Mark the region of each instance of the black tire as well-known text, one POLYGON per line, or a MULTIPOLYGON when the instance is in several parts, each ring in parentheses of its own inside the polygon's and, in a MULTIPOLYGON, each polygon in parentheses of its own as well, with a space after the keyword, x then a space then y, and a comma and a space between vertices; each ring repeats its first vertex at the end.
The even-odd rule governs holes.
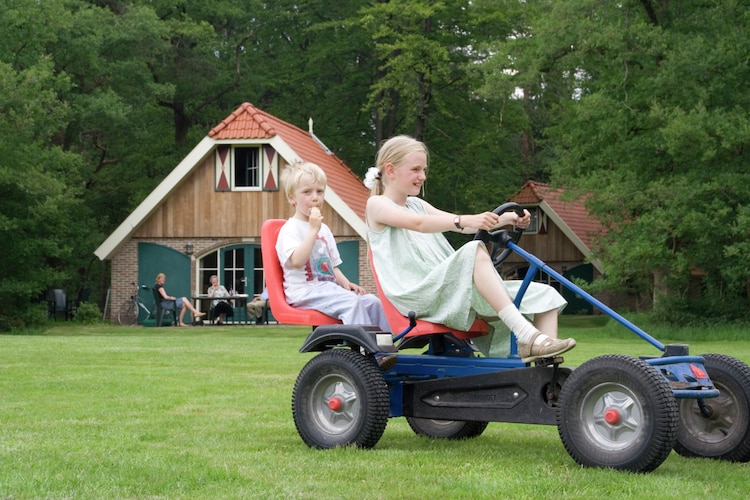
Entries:
POLYGON ((675 397, 665 378, 653 367, 642 360, 624 355, 608 355, 592 359, 574 370, 563 385, 560 395, 557 420, 559 435, 567 451, 577 463, 584 466, 609 468, 639 472, 648 472, 657 468, 668 456, 676 441, 679 415, 675 397))
POLYGON ((444 439, 457 440, 473 438, 481 435, 488 426, 488 422, 476 421, 440 420, 411 417, 407 417, 407 421, 412 430, 418 435, 444 439))
POLYGON ((352 445, 362 448, 371 448, 375 446, 384 432, 390 412, 389 390, 381 371, 370 358, 348 349, 332 349, 323 352, 311 359, 302 369, 295 384, 292 400, 292 411, 296 428, 303 441, 310 447, 322 449, 352 445))
POLYGON ((750 367, 743 362, 729 356, 717 354, 706 354, 704 366, 714 385, 720 392, 719 397, 704 399, 705 406, 709 413, 707 417, 702 414, 697 401, 693 399, 684 399, 679 402, 680 425, 674 450, 681 455, 688 457, 703 457, 738 462, 750 462, 750 367))
POLYGON ((131 299, 124 303, 120 308, 118 312, 118 323, 123 326, 132 326, 136 324, 138 317, 138 308, 135 302, 131 299))

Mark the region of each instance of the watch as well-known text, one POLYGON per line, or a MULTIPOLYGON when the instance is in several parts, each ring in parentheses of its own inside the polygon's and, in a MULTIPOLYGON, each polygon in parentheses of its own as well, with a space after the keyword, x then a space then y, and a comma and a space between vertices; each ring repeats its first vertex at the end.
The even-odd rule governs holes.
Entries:
POLYGON ((453 221, 455 226, 457 229, 462 231, 464 229, 460 224, 460 215, 457 215, 454 219, 453 221))

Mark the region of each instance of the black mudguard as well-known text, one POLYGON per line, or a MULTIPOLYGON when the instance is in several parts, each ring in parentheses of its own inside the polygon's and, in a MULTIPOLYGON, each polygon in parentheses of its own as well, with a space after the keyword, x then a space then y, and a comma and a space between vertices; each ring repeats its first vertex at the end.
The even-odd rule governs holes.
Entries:
POLYGON ((384 332, 374 325, 351 325, 334 324, 330 325, 322 325, 316 328, 309 334, 299 352, 306 352, 323 351, 338 347, 355 347, 363 349, 368 354, 383 352, 396 352, 390 332, 384 332))

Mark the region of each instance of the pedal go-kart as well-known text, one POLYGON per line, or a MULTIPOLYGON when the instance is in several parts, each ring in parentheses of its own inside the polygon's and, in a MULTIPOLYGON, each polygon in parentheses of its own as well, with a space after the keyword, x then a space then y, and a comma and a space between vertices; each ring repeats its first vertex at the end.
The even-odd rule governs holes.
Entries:
MULTIPOLYGON (((642 472, 654 471, 667 457, 672 449, 684 456, 747 462, 750 458, 750 367, 741 361, 722 354, 690 355, 687 344, 663 344, 518 246, 521 230, 480 231, 475 237, 485 241, 497 266, 513 251, 527 260, 530 267, 515 301, 517 306, 536 271, 542 270, 659 350, 662 355, 634 357, 618 354, 598 356, 575 368, 562 366, 562 357, 539 360, 533 365, 522 363, 512 338, 509 358, 478 357, 471 338, 487 333, 487 325, 478 320, 467 333, 401 315, 376 285, 394 334, 369 325, 344 325, 320 312, 291 308, 284 298, 282 272, 274 247, 283 220, 268 220, 262 228, 261 247, 273 315, 282 323, 314 325, 299 352, 320 352, 305 365, 297 377, 292 396, 292 412, 297 431, 308 446, 323 449, 343 446, 374 447, 384 432, 389 417, 405 417, 416 434, 439 438, 464 439, 479 436, 491 421, 556 425, 563 445, 579 465, 642 472), (377 359, 395 354, 397 362, 389 369, 380 369, 377 359), (405 349, 423 349, 420 354, 406 354, 405 349)), ((498 214, 511 210, 522 213, 519 204, 504 204, 495 209, 498 214)))

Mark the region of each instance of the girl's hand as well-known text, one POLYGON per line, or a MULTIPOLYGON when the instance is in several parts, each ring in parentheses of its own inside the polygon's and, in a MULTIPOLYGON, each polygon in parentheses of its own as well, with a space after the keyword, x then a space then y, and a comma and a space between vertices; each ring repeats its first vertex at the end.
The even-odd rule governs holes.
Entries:
POLYGON ((531 219, 531 216, 528 210, 524 209, 524 217, 519 216, 513 211, 506 212, 499 216, 499 223, 490 229, 494 230, 508 225, 516 226, 522 229, 525 229, 529 227, 531 219))
POLYGON ((480 230, 490 230, 498 225, 500 218, 499 216, 491 212, 483 212, 485 213, 470 215, 462 215, 460 221, 462 227, 480 230))
POLYGON ((531 215, 528 210, 524 209, 524 213, 523 217, 519 216, 514 212, 511 212, 515 215, 515 219, 514 225, 519 228, 523 229, 527 229, 529 227, 531 220, 531 215))

